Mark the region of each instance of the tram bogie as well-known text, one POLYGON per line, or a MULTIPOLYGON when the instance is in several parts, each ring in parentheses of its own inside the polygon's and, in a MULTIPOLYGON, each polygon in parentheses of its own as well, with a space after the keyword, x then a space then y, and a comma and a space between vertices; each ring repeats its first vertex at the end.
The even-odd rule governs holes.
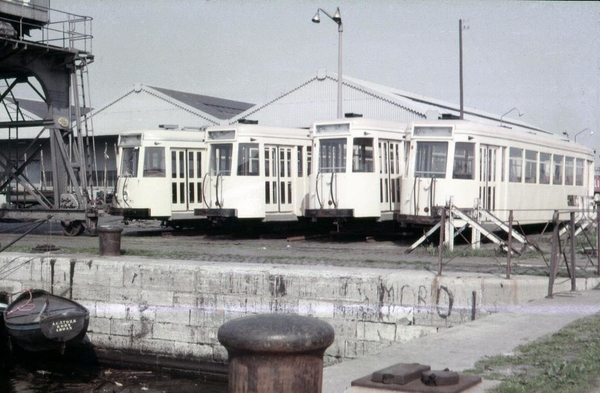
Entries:
POLYGON ((303 129, 263 126, 255 124, 237 124, 229 126, 214 126, 206 129, 206 140, 209 153, 210 168, 205 176, 203 206, 195 209, 195 215, 205 216, 214 221, 235 220, 258 220, 263 222, 282 221, 296 221, 304 215, 311 155, 311 141, 309 130, 303 129))
POLYGON ((126 131, 119 136, 118 178, 110 214, 123 216, 125 220, 161 220, 169 226, 177 227, 181 222, 197 221, 203 218, 194 215, 194 208, 201 206, 203 191, 202 179, 207 167, 206 146, 204 142, 204 133, 199 131, 157 130, 126 131))

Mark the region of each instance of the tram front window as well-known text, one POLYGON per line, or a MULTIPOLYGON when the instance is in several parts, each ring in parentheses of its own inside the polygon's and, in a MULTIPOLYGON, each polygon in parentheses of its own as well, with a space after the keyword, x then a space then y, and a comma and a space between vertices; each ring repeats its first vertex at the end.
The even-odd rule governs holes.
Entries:
POLYGON ((453 179, 474 179, 474 143, 457 142, 455 146, 454 162, 453 167, 453 179))
POLYGON ((240 143, 238 151, 238 159, 237 176, 259 176, 259 155, 258 144, 254 143, 240 143))
POLYGON ((210 154, 211 166, 210 173, 213 175, 219 175, 228 176, 231 174, 232 158, 232 153, 233 147, 231 143, 227 144, 215 144, 211 145, 211 156, 210 154))
POLYGON ((131 177, 137 177, 138 168, 139 148, 137 147, 122 148, 122 154, 121 171, 120 176, 131 177))
POLYGON ((164 147, 145 147, 144 161, 143 176, 146 177, 165 177, 166 173, 165 164, 165 151, 164 147))
POLYGON ((353 163, 353 172, 373 172, 373 138, 354 138, 353 147, 353 155, 352 159, 353 163))
POLYGON ((448 146, 448 142, 417 142, 415 177, 434 178, 445 178, 446 173, 448 146))
POLYGON ((346 172, 346 162, 347 138, 340 138, 338 139, 323 139, 320 141, 319 164, 319 171, 325 173, 341 173, 346 172))

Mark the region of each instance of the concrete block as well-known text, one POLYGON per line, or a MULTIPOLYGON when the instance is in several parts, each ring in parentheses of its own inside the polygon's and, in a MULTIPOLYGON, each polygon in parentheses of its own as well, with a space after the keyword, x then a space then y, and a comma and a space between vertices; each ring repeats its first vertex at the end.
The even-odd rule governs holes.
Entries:
POLYGON ((122 278, 123 286, 130 288, 137 288, 142 289, 142 284, 141 269, 142 265, 138 263, 126 263, 123 267, 122 278))
POLYGON ((122 304, 112 303, 98 302, 96 303, 95 316, 102 318, 119 319, 124 320, 127 318, 128 312, 127 306, 122 304))
POLYGON ((173 306, 174 301, 172 296, 174 295, 173 291, 159 290, 152 290, 142 289, 141 300, 146 302, 150 305, 161 306, 173 306))
POLYGON ((109 335, 111 333, 110 329, 111 325, 111 320, 107 318, 99 318, 95 317, 90 319, 88 329, 88 333, 105 334, 109 335))
POLYGON ((396 325, 388 323, 366 322, 361 322, 357 324, 357 339, 360 339, 368 341, 394 341, 396 338, 396 325))
POLYGON ((425 336, 431 334, 437 333, 439 329, 438 327, 428 326, 397 326, 396 335, 396 341, 403 342, 409 341, 417 338, 425 336))
POLYGON ((247 297, 235 295, 217 295, 215 308, 223 310, 226 312, 247 313, 261 313, 268 312, 268 306, 262 298, 254 297, 247 297))
POLYGON ((87 285, 89 286, 82 286, 78 285, 74 285, 72 292, 75 299, 94 301, 103 302, 110 302, 110 292, 111 288, 107 287, 95 286, 87 285))
POLYGON ((158 306, 149 306, 143 302, 139 304, 130 304, 126 305, 126 320, 136 320, 138 321, 143 320, 150 321, 154 322, 158 313, 158 306))
POLYGON ((198 307, 198 299, 201 295, 197 293, 193 292, 181 292, 175 291, 173 294, 173 304, 175 307, 196 308, 198 307))
POLYGON ((300 298, 298 301, 298 314, 301 315, 314 317, 319 318, 333 318, 334 314, 334 305, 329 301, 324 301, 308 299, 304 299, 300 298))
POLYGON ((141 352, 145 354, 153 354, 162 355, 170 357, 177 355, 175 348, 176 343, 172 341, 156 339, 152 338, 148 338, 139 342, 141 352))
POLYGON ((158 307, 155 318, 156 322, 161 323, 174 323, 180 325, 190 325, 190 319, 191 309, 188 307, 158 307))
POLYGON ((116 320, 111 320, 110 331, 111 335, 116 336, 123 336, 128 337, 133 340, 139 340, 148 337, 152 337, 152 323, 144 320, 138 321, 128 320, 130 321, 116 320))
POLYGON ((191 343, 195 342, 194 332, 191 326, 172 323, 155 323, 153 326, 153 331, 152 338, 157 339, 183 342, 187 343, 191 343))
POLYGON ((212 359, 214 355, 214 346, 197 343, 185 343, 173 342, 173 353, 178 356, 185 356, 192 357, 198 359, 212 359))
POLYGON ((214 310, 192 309, 190 311, 190 325, 200 327, 220 327, 224 322, 224 316, 225 312, 222 310, 212 309, 214 310))
POLYGON ((109 299, 111 302, 115 302, 127 304, 137 304, 142 302, 142 292, 141 288, 133 287, 111 287, 109 293, 109 299))
POLYGON ((218 327, 192 327, 192 330, 195 342, 199 344, 213 345, 218 342, 217 336, 218 334, 218 327))

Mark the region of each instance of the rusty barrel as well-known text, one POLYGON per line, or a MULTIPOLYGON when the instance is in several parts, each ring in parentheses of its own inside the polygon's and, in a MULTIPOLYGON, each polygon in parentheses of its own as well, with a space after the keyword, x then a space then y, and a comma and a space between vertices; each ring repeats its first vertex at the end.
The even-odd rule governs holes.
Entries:
POLYGON ((116 226, 110 226, 101 226, 97 229, 99 237, 99 251, 101 256, 121 256, 121 235, 123 228, 116 226))
POLYGON ((219 342, 227 349, 229 357, 228 372, 229 376, 228 393, 318 393, 322 392, 323 357, 325 351, 334 341, 334 329, 326 322, 313 318, 290 314, 261 314, 244 317, 227 322, 220 327, 218 333, 219 342))

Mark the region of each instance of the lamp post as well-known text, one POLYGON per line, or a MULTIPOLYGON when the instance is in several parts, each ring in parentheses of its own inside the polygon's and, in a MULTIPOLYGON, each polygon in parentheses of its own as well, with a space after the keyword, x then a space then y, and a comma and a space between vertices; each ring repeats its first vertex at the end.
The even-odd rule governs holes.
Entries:
POLYGON ((320 12, 322 12, 328 17, 335 22, 338 26, 339 37, 338 52, 338 80, 337 117, 342 119, 342 38, 343 26, 339 6, 336 11, 333 16, 332 16, 319 7, 315 15, 312 19, 312 22, 316 23, 320 23, 320 12))
POLYGON ((574 142, 578 141, 577 140, 577 136, 582 133, 586 131, 590 131, 590 135, 593 135, 594 133, 594 132, 589 130, 589 128, 584 128, 584 129, 580 131, 574 135, 574 142))
POLYGON ((504 125, 503 124, 503 117, 510 113, 511 112, 515 110, 519 111, 518 112, 518 116, 521 117, 523 115, 517 107, 514 107, 508 111, 501 116, 501 122, 500 126, 504 125))

